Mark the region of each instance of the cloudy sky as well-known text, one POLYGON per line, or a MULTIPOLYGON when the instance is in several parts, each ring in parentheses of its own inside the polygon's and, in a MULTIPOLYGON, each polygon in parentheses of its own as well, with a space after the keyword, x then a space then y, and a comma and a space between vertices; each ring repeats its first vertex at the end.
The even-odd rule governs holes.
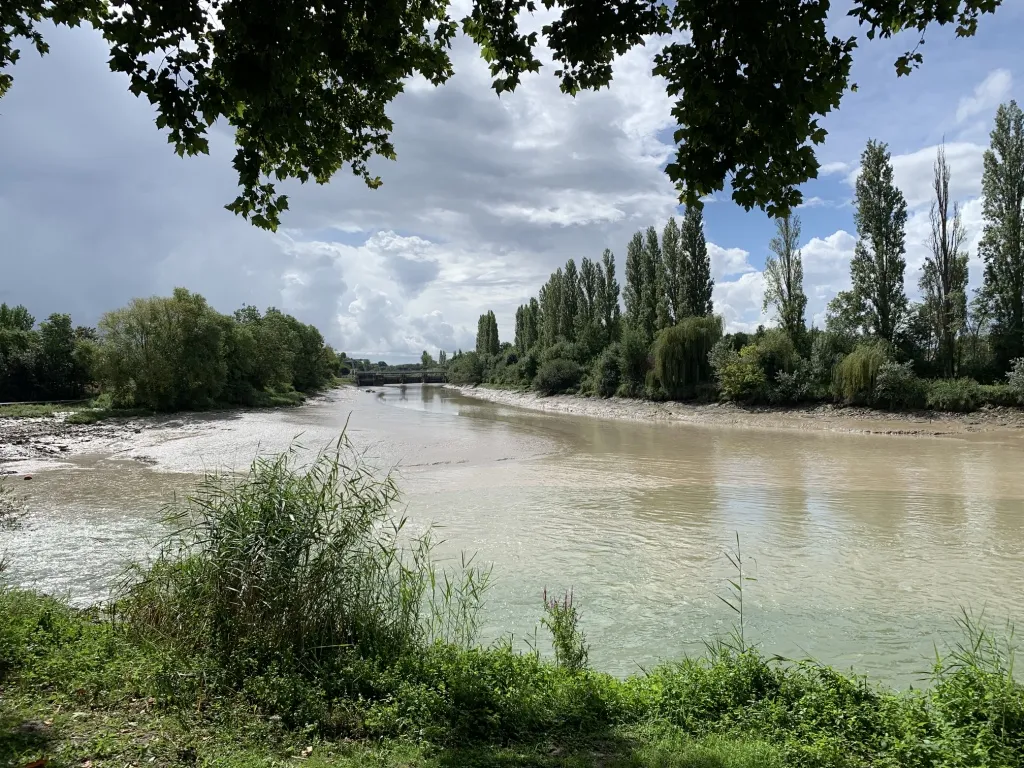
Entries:
MULTIPOLYGON (((221 207, 236 195, 230 134, 215 131, 209 157, 179 159, 153 124, 152 108, 127 92, 125 80, 108 72, 104 43, 94 32, 82 29, 49 31, 52 53, 42 59, 28 51, 14 70, 15 86, 0 103, 0 301, 25 303, 38 318, 56 311, 70 312, 77 323, 94 324, 101 313, 140 295, 166 294, 179 284, 199 292, 225 313, 245 303, 283 308, 320 327, 330 342, 351 355, 396 361, 418 357, 420 351, 472 347, 478 314, 494 309, 503 339, 511 339, 515 307, 534 294, 550 272, 569 258, 598 257, 606 246, 615 252, 621 273, 630 233, 679 214, 674 191, 661 169, 673 150, 669 99, 650 73, 656 42, 619 61, 612 89, 571 99, 560 94, 550 69, 527 79, 515 95, 494 96, 484 64, 465 40, 453 52, 457 75, 441 89, 413 81, 391 107, 398 161, 374 163, 385 184, 374 192, 344 169, 330 185, 289 190, 291 207, 278 234, 259 232, 221 207)), ((891 62, 915 40, 861 41, 853 76, 859 87, 825 123, 830 136, 820 152, 823 176, 806 185, 802 242, 810 317, 821 325, 827 300, 848 285, 848 263, 853 251, 852 178, 867 138, 889 142, 897 178, 910 206, 907 285, 913 297, 925 252, 935 146, 945 140, 954 196, 962 202, 973 250, 980 229, 980 166, 997 104, 1024 95, 1019 43, 1024 27, 1024 6, 1010 2, 981 24, 977 38, 957 41, 951 29, 933 29, 924 48, 925 66, 908 78, 896 78, 891 62)), ((716 284, 714 302, 731 329, 750 329, 762 321, 762 270, 773 225, 762 212, 743 212, 724 195, 704 208, 716 284)), ((846 36, 858 30, 838 14, 834 32, 846 36)), ((980 280, 980 267, 972 253, 972 282, 980 280)))

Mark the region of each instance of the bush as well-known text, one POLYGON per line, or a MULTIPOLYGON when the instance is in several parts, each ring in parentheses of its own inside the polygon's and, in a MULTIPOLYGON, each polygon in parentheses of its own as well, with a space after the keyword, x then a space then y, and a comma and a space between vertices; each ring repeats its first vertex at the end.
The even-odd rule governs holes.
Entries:
POLYGON ((768 395, 771 402, 778 404, 796 404, 806 401, 811 397, 813 386, 810 375, 810 366, 808 362, 798 358, 792 372, 782 371, 778 372, 773 383, 769 385, 768 395))
POLYGON ((654 369, 661 387, 669 397, 678 398, 693 395, 697 385, 710 379, 713 373, 709 356, 715 345, 722 336, 722 321, 720 317, 686 317, 678 325, 662 330, 658 335, 653 346, 654 369))
POLYGON ((541 394, 547 396, 565 392, 577 388, 583 375, 583 369, 579 364, 571 360, 555 359, 543 363, 539 368, 536 376, 533 381, 533 388, 541 394))
POLYGON ((778 373, 790 373, 794 371, 799 360, 799 356, 792 340, 786 332, 777 328, 772 328, 766 330, 756 344, 758 362, 765 374, 766 379, 770 382, 776 381, 778 373))
POLYGON ((1013 407, 1018 406, 1021 402, 1017 395, 1010 385, 1006 384, 992 384, 988 385, 979 385, 979 393, 982 406, 983 405, 1006 407, 1013 407))
POLYGON ((541 352, 540 363, 543 363, 558 359, 569 360, 581 364, 586 361, 586 357, 582 350, 575 344, 563 340, 557 342, 551 346, 546 348, 541 352))
POLYGON ((741 402, 753 402, 766 398, 768 390, 768 383, 764 372, 757 358, 757 350, 755 346, 749 345, 741 350, 731 362, 726 365, 719 375, 720 394, 723 399, 741 402))
POLYGON ((645 386, 647 373, 650 367, 649 356, 649 351, 641 333, 627 324, 623 330, 620 346, 620 394, 627 396, 639 396, 643 391, 645 386))
POLYGON ((810 375, 815 385, 827 391, 831 385, 834 368, 853 350, 852 340, 845 335, 827 331, 815 333, 811 346, 810 369, 810 375))
POLYGON ((484 359, 474 351, 463 353, 454 358, 448 368, 448 379, 451 383, 459 385, 475 385, 483 381, 486 369, 484 359))
POLYGON ((591 372, 592 385, 594 393, 605 398, 613 396, 620 386, 621 355, 618 343, 612 343, 594 362, 591 372))
POLYGON ((857 403, 870 402, 878 372, 882 365, 890 360, 886 345, 879 343, 860 344, 836 365, 832 374, 832 385, 835 396, 848 403, 857 403))
POLYGON ((927 407, 935 410, 966 413, 977 410, 982 402, 982 392, 979 384, 971 378, 949 379, 928 381, 927 407))
POLYGON ((1024 358, 1018 358, 1012 361, 1010 372, 1007 375, 1007 383, 1010 390, 1018 404, 1024 405, 1024 358))
POLYGON ((927 398, 927 384, 913 373, 911 362, 900 363, 886 362, 880 366, 876 377, 873 398, 875 404, 891 410, 923 408, 927 398))
POLYGON ((245 691, 270 709, 292 713, 291 707, 309 703, 309 693, 344 684, 331 675, 362 657, 386 665, 437 640, 467 646, 474 641, 477 605, 488 574, 474 569, 463 570, 461 578, 435 577, 429 532, 405 545, 404 522, 391 512, 398 494, 390 477, 378 480, 342 436, 334 450, 320 453, 304 471, 296 466, 296 452, 256 460, 245 477, 208 475, 194 496, 173 509, 170 521, 177 532, 167 539, 150 569, 137 568, 119 593, 119 616, 135 635, 170 650, 181 664, 210 663, 216 680, 245 691))

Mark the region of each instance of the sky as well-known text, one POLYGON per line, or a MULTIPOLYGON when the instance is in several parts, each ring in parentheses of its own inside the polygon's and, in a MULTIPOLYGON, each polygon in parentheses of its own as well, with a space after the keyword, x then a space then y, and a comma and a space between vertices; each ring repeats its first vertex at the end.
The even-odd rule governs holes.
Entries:
MULTIPOLYGON (((222 207, 237 195, 231 133, 215 125, 209 156, 180 159, 154 124, 153 109, 127 91, 127 79, 109 72, 103 40, 91 29, 47 31, 52 53, 42 58, 27 50, 13 71, 14 87, 0 102, 0 301, 25 304, 37 318, 68 311, 76 324, 94 325, 102 313, 139 296, 166 295, 177 285, 199 292, 224 313, 246 304, 276 306, 320 327, 328 341, 351 356, 399 361, 418 359, 422 350, 473 348, 478 314, 495 311, 502 340, 512 340, 515 312, 566 259, 598 258, 606 247, 616 254, 620 284, 630 234, 681 214, 675 190, 662 170, 674 151, 670 100, 651 71, 656 39, 617 61, 612 88, 571 98, 560 93, 551 66, 527 78, 514 94, 494 95, 485 63, 468 40, 457 40, 452 55, 457 75, 440 88, 412 79, 390 108, 398 161, 375 160, 370 167, 385 183, 374 191, 344 168, 329 185, 288 186, 290 207, 277 234, 258 230, 222 207)), ((1024 29, 1024 4, 1008 3, 981 22, 976 38, 956 39, 952 28, 928 31, 923 68, 897 79, 892 62, 916 40, 860 41, 852 77, 859 87, 822 123, 830 135, 818 151, 821 175, 804 186, 801 243, 810 322, 823 326, 827 301, 849 285, 849 263, 855 244, 852 197, 860 154, 868 137, 889 143, 897 181, 908 201, 906 284, 913 299, 926 253, 935 148, 944 141, 952 173, 951 194, 962 204, 971 254, 971 284, 981 282, 976 247, 982 224, 980 195, 982 158, 997 105, 1013 98, 1024 102, 1024 70, 1018 44, 1024 29)), ((762 310, 764 260, 775 225, 762 211, 746 212, 728 199, 729 185, 703 211, 715 285, 713 299, 729 330, 750 330, 773 319, 762 310)), ((834 12, 833 33, 862 37, 852 21, 834 12)))

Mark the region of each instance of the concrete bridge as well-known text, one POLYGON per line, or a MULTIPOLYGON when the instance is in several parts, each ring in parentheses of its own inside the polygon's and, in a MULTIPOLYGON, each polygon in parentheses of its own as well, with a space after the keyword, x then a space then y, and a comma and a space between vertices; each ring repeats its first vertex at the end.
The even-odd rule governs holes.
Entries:
POLYGON ((354 375, 357 386, 378 386, 402 384, 416 384, 445 383, 447 379, 446 372, 440 368, 435 370, 407 371, 355 371, 354 375))

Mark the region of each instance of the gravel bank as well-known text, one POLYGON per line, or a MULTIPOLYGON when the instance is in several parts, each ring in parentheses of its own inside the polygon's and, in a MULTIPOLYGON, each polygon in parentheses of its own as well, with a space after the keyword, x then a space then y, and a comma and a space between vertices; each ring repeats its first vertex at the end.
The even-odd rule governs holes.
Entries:
POLYGON ((712 426, 742 427, 764 429, 789 429, 890 435, 931 436, 952 436, 985 433, 1011 434, 1024 437, 1024 409, 1008 408, 987 408, 971 414, 942 413, 929 411, 893 413, 858 407, 839 407, 827 404, 787 408, 739 406, 731 403, 695 404, 673 402, 661 403, 621 398, 606 399, 566 395, 543 397, 531 392, 449 385, 449 388, 471 397, 532 410, 619 420, 644 421, 665 421, 712 426))

